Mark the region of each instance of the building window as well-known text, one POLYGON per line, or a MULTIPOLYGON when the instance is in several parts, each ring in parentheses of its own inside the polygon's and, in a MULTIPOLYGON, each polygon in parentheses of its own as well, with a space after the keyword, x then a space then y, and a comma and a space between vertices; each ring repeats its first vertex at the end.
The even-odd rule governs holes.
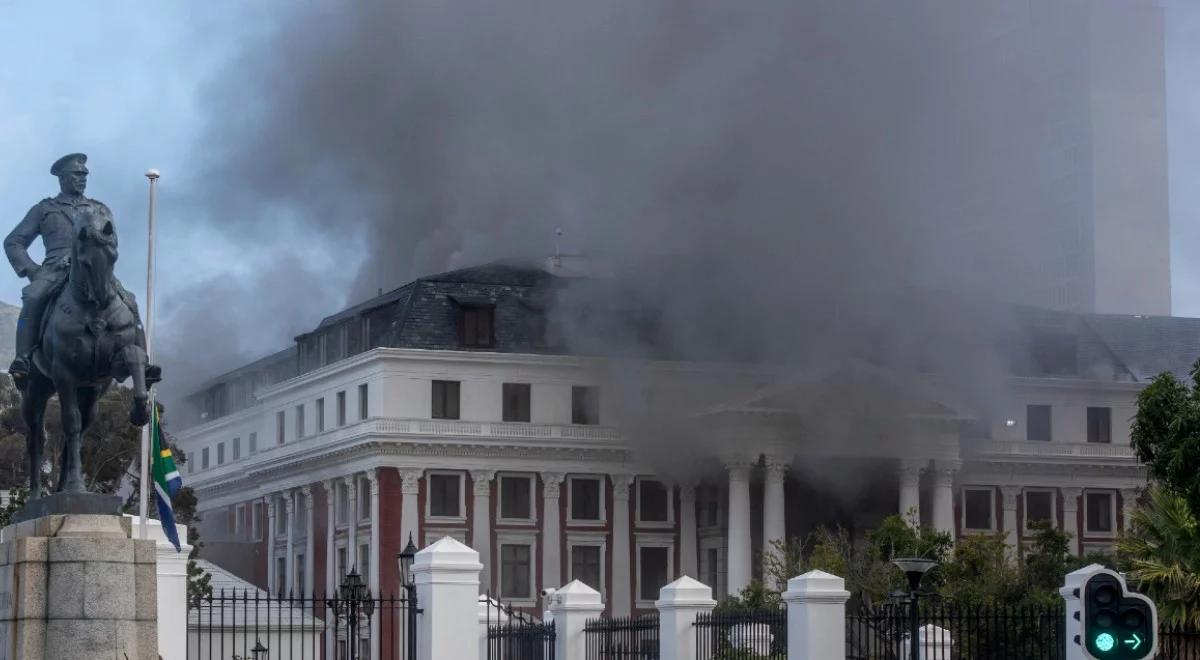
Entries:
POLYGON ((360 520, 366 520, 370 519, 372 514, 371 507, 370 481, 366 479, 360 479, 358 485, 357 491, 358 495, 358 516, 360 520))
POLYGON ((262 503, 257 501, 252 504, 252 515, 250 523, 251 526, 252 540, 257 541, 262 540, 262 503))
POLYGON ((504 475, 499 477, 499 503, 500 519, 527 521, 533 519, 532 503, 533 478, 529 476, 504 475))
POLYGON ((359 545, 358 560, 359 558, 358 570, 359 574, 363 577, 364 582, 366 582, 370 573, 371 556, 369 543, 359 545))
POLYGON ((278 593, 281 596, 286 595, 286 557, 276 557, 276 578, 275 582, 278 593))
POLYGON ((652 602, 658 599, 660 589, 668 583, 670 578, 670 548, 661 546, 641 546, 638 552, 638 592, 639 600, 645 602, 652 602))
POLYGON ((283 411, 279 411, 276 415, 277 437, 277 444, 281 445, 285 443, 285 415, 283 411))
POLYGON ((325 403, 324 398, 318 398, 315 402, 316 428, 316 433, 322 433, 325 429, 325 403))
POLYGON ((296 583, 295 587, 297 595, 303 595, 306 591, 305 558, 304 553, 298 553, 295 558, 295 567, 296 583))
POLYGON ((967 530, 980 531, 990 531, 995 529, 994 522, 994 489, 974 488, 964 488, 963 493, 963 528, 967 530))
POLYGON ((451 419, 456 420, 460 418, 460 383, 456 381, 433 380, 432 385, 432 407, 431 416, 435 419, 451 419))
POLYGON ((531 422, 531 385, 526 383, 504 383, 502 387, 503 393, 503 422, 531 422))
POLYGON ((578 580, 598 591, 603 592, 603 583, 601 571, 602 553, 602 547, 598 545, 571 545, 570 550, 570 580, 578 580))
POLYGON ((1024 524, 1026 531, 1031 531, 1036 523, 1047 523, 1053 527, 1055 523, 1054 493, 1049 490, 1027 490, 1023 493, 1024 499, 1024 524))
POLYGON ((248 439, 248 449, 251 456, 257 452, 257 432, 250 432, 248 439))
POLYGON ((1087 441, 1090 443, 1111 443, 1111 408, 1107 407, 1087 407, 1087 441))
POLYGON ((572 424, 593 425, 599 424, 599 388, 592 386, 572 386, 572 424))
POLYGON ((194 469, 195 461, 193 460, 186 461, 187 469, 187 473, 190 475, 194 473, 194 469))
POLYGON ((637 499, 638 523, 666 523, 671 521, 670 492, 662 482, 648 479, 638 479, 637 499))
POLYGON ((209 448, 205 446, 202 450, 201 459, 201 469, 208 469, 209 465, 209 448))
POLYGON ((369 411, 368 384, 364 383, 358 386, 358 417, 360 421, 365 420, 369 417, 369 411))
POLYGON ((339 428, 346 425, 346 398, 345 391, 339 391, 336 395, 336 422, 339 428))
POLYGON ((494 308, 490 306, 467 306, 462 308, 461 319, 461 340, 464 347, 484 348, 493 346, 493 326, 494 308))
POLYGON ((716 593, 716 588, 719 578, 719 550, 716 548, 708 548, 704 554, 705 564, 702 574, 707 578, 706 584, 713 585, 713 593, 716 593))
POLYGON ((712 486, 700 486, 695 489, 698 508, 698 525, 702 527, 713 527, 719 525, 720 502, 721 490, 712 486))
POLYGON ((290 517, 287 505, 288 496, 284 496, 277 499, 276 505, 277 519, 277 524, 276 533, 277 537, 281 537, 286 536, 287 531, 290 521, 290 517))
POLYGON ((217 445, 217 465, 223 465, 225 462, 225 443, 220 441, 217 445))
POLYGON ((429 498, 428 515, 432 517, 458 518, 462 516, 463 504, 462 499, 461 476, 457 474, 431 473, 428 478, 429 498))
POLYGON ((569 519, 574 522, 599 522, 603 520, 602 477, 570 476, 568 480, 568 503, 569 519))
POLYGON ((339 523, 346 524, 349 522, 349 489, 347 484, 339 482, 337 488, 338 518, 339 523))
POLYGON ((240 437, 235 437, 232 441, 232 460, 236 461, 241 458, 241 442, 240 437))
POLYGON ((349 572, 347 564, 347 552, 346 547, 342 546, 337 548, 337 574, 338 578, 336 583, 340 584, 342 580, 349 572))
POLYGON ((531 599, 532 595, 531 546, 522 544, 502 544, 500 548, 500 594, 502 598, 521 600, 531 599))
POLYGON ((1115 528, 1115 509, 1113 505, 1113 492, 1086 492, 1085 497, 1085 531, 1090 534, 1105 535, 1111 535, 1115 528))
POLYGON ((305 414, 304 405, 303 404, 295 406, 295 415, 296 437, 297 439, 301 439, 305 437, 305 414))
POLYGON ((1051 441, 1051 406, 1047 405, 1036 405, 1032 404, 1027 406, 1027 421, 1026 430, 1027 440, 1032 441, 1051 441))
POLYGON ((235 538, 238 540, 242 540, 246 533, 246 510, 244 505, 237 505, 235 508, 235 538))

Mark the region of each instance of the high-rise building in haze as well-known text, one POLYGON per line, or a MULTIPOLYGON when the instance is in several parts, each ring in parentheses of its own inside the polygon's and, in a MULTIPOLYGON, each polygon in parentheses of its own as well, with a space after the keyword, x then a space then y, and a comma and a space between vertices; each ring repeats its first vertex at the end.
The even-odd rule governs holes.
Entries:
POLYGON ((944 36, 949 71, 970 81, 946 95, 950 107, 937 113, 948 120, 939 128, 938 148, 958 159, 936 167, 945 188, 929 214, 931 227, 952 256, 944 261, 950 280, 983 290, 996 289, 1013 301, 1077 312, 1169 315, 1171 310, 1163 9, 1156 0, 1057 0, 1052 2, 968 4, 962 16, 946 16, 953 33, 944 36))

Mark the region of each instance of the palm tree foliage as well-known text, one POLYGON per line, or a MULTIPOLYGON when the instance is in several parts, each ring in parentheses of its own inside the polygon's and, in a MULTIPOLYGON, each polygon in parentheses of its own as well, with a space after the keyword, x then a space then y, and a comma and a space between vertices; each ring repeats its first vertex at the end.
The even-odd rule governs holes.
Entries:
POLYGON ((1200 626, 1200 528, 1186 496, 1160 486, 1154 486, 1149 490, 1142 506, 1132 513, 1132 529, 1118 540, 1118 552, 1130 580, 1139 590, 1154 599, 1159 608, 1160 620, 1171 625, 1200 626))

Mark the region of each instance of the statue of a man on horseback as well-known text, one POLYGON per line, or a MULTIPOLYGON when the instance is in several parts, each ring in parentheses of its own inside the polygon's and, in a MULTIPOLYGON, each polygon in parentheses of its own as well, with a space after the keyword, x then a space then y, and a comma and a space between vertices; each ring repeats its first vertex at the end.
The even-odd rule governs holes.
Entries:
POLYGON ((157 379, 157 369, 148 365, 143 331, 135 301, 113 274, 117 253, 117 234, 111 211, 103 203, 84 197, 88 172, 84 153, 67 155, 52 164, 51 173, 59 178, 61 194, 38 202, 4 241, 5 252, 17 275, 31 280, 22 292, 22 309, 18 321, 15 357, 9 371, 22 395, 22 415, 29 429, 27 437, 31 499, 43 495, 40 477, 44 439, 43 418, 47 401, 53 394, 59 394, 65 442, 56 491, 68 493, 85 492, 80 460, 81 438, 95 415, 99 399, 113 382, 133 378, 134 402, 129 421, 139 427, 148 421, 148 384, 157 379), (40 236, 46 253, 40 265, 29 256, 26 248, 40 236))

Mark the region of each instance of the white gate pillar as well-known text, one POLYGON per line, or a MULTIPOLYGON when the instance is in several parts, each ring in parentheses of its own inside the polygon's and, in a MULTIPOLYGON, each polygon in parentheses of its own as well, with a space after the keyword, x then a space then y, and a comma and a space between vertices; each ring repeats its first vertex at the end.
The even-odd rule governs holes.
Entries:
POLYGON ((814 570, 789 580, 788 589, 782 596, 787 606, 788 636, 788 660, 845 660, 846 645, 845 636, 846 623, 845 604, 851 594, 844 589, 844 579, 822 571, 814 570))
POLYGON ((417 553, 414 559, 412 570, 422 613, 417 619, 417 660, 470 659, 479 655, 479 637, 474 634, 467 634, 465 626, 478 620, 479 575, 482 568, 476 551, 456 540, 447 536, 417 553))
POLYGON ((577 580, 573 580, 551 596, 549 607, 555 627, 555 658, 565 660, 584 660, 586 656, 586 639, 584 627, 588 619, 599 617, 604 607, 600 594, 596 590, 577 580))
POLYGON ((660 660, 697 660, 696 633, 693 625, 698 614, 711 612, 716 607, 716 601, 712 597, 712 589, 692 578, 684 576, 660 589, 660 596, 655 605, 660 614, 659 620, 660 660))

